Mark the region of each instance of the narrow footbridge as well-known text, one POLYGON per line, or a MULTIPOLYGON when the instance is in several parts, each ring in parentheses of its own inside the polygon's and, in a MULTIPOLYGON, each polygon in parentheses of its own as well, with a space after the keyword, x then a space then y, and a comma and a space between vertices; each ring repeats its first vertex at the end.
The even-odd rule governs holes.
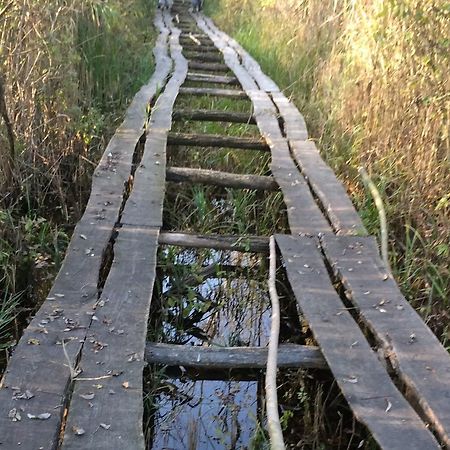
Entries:
POLYGON ((306 323, 315 345, 280 344, 278 366, 330 371, 356 419, 368 429, 380 448, 393 450, 450 448, 450 356, 405 298, 380 258, 376 240, 367 233, 346 192, 309 138, 302 115, 248 53, 202 14, 190 14, 182 0, 175 0, 172 11, 157 11, 154 22, 159 34, 154 50, 156 68, 150 81, 137 93, 94 173, 91 195, 83 217, 77 224, 62 267, 47 298, 25 331, 10 360, 0 385, 0 449, 143 449, 143 372, 147 364, 215 369, 225 373, 230 369, 264 369, 268 353, 265 345, 244 347, 186 346, 148 341, 148 324, 154 312, 151 302, 158 270, 157 250, 166 246, 205 248, 266 256, 269 252, 269 236, 242 234, 204 234, 168 228, 163 221, 163 210, 176 186, 197 184, 256 191, 260 198, 278 191, 283 197, 289 229, 275 232, 279 268, 286 274, 302 323, 306 323), (262 174, 223 172, 208 166, 208 154, 226 149, 245 154, 266 153, 270 168, 262 174), (176 126, 188 121, 222 123, 223 134, 185 133, 176 126), (168 152, 188 153, 196 150, 204 166, 186 167, 169 165, 168 152), (231 107, 223 109, 187 107, 202 98, 227 99, 229 105, 248 102, 251 112, 231 107), (252 136, 234 136, 227 132, 229 124, 247 124, 258 133, 252 136))

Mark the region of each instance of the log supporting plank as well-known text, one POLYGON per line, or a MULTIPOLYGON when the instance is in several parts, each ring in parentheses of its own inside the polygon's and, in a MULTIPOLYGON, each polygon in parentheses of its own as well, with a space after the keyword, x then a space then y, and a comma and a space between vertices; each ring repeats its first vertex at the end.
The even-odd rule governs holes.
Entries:
POLYGON ((327 269, 320 253, 317 240, 312 238, 277 235, 276 240, 279 247, 293 292, 329 367, 350 407, 359 421, 365 424, 382 449, 398 450, 411 449, 435 449, 440 448, 434 437, 411 406, 402 395, 394 384, 360 329, 335 290, 328 275, 327 269))
POLYGON ((224 122, 250 124, 257 124, 254 118, 251 114, 236 112, 229 111, 211 110, 194 110, 178 109, 173 112, 173 120, 190 120, 201 121, 224 122))
POLYGON ((159 236, 159 245, 171 245, 189 248, 210 248, 218 250, 226 250, 243 252, 268 254, 269 250, 269 238, 258 236, 245 236, 207 235, 202 235, 185 233, 171 232, 161 232, 159 236))
POLYGON ((271 167, 272 174, 282 190, 284 199, 286 205, 290 230, 295 234, 307 234, 316 235, 321 232, 330 232, 331 228, 314 199, 306 181, 300 173, 291 157, 287 140, 282 135, 278 121, 278 113, 269 96, 263 91, 259 89, 254 80, 241 64, 236 53, 228 44, 226 38, 212 30, 208 25, 208 20, 196 16, 198 26, 207 34, 224 55, 225 62, 235 74, 248 97, 252 102, 254 109, 254 116, 261 134, 269 144, 272 156, 271 167))
POLYGON ((168 145, 178 145, 202 147, 209 147, 230 148, 254 150, 266 151, 270 151, 269 146, 261 139, 236 137, 223 135, 195 134, 178 133, 170 132, 168 138, 168 145))
POLYGON ((185 56, 188 60, 205 62, 218 63, 222 63, 223 61, 223 56, 217 50, 217 53, 209 52, 189 52, 185 51, 185 56))
POLYGON ((147 138, 141 163, 135 174, 133 189, 122 213, 122 225, 115 240, 112 266, 99 300, 91 312, 92 321, 79 363, 82 372, 74 381, 72 399, 69 406, 62 448, 68 450, 92 448, 97 450, 115 448, 145 449, 142 419, 143 415, 143 395, 142 382, 148 319, 156 270, 159 228, 162 224, 162 212, 164 193, 166 137, 171 126, 172 109, 179 89, 187 74, 187 62, 182 55, 178 40, 178 33, 170 24, 170 16, 164 12, 166 24, 173 29, 170 39, 171 54, 175 64, 174 71, 164 91, 157 100, 149 121, 147 138), (102 389, 93 389, 93 383, 101 385, 102 389), (76 434, 79 429, 84 430, 82 435, 76 434))
POLYGON ((437 433, 446 447, 450 447, 450 359, 446 350, 401 293, 398 286, 388 273, 380 258, 373 238, 325 235, 321 241, 323 250, 339 281, 343 284, 349 299, 358 309, 361 318, 369 328, 412 397, 437 433))
POLYGON ((195 96, 213 96, 230 98, 239 99, 248 99, 246 93, 238 89, 231 89, 209 88, 195 88, 185 87, 180 89, 180 94, 184 95, 195 96))
POLYGON ((257 190, 276 191, 278 186, 274 179, 268 176, 262 176, 243 174, 245 175, 210 170, 175 167, 171 167, 166 169, 166 181, 179 182, 197 183, 224 187, 228 188, 257 190))
POLYGON ((193 70, 198 70, 214 72, 229 72, 229 68, 226 64, 216 63, 208 63, 193 61, 189 61, 189 68, 193 70))
POLYGON ((205 73, 196 73, 192 72, 188 74, 186 80, 188 81, 208 83, 212 83, 230 85, 240 85, 236 77, 226 76, 213 75, 205 73))
MULTIPOLYGON (((181 366, 207 370, 224 369, 265 369, 267 362, 267 348, 257 347, 218 347, 190 346, 148 343, 145 354, 147 363, 172 366, 181 366)), ((321 353, 318 347, 290 344, 280 344, 278 352, 278 367, 283 368, 327 369, 326 363, 321 353)))
POLYGON ((46 300, 22 336, 10 361, 1 383, 0 394, 0 440, 2 447, 35 450, 39 448, 54 449, 58 444, 62 417, 71 380, 71 376, 68 366, 69 360, 73 363, 78 359, 87 333, 92 321, 92 316, 88 315, 98 300, 98 285, 104 261, 102 256, 107 250, 114 232, 114 226, 118 220, 124 197, 124 186, 130 176, 135 148, 142 135, 147 118, 147 105, 160 87, 164 85, 172 64, 167 54, 167 39, 169 33, 161 15, 157 13, 155 23, 160 32, 155 49, 156 70, 149 82, 139 91, 125 114, 125 118, 108 145, 94 174, 91 195, 83 217, 75 228, 65 259, 46 300), (35 420, 28 418, 28 414, 36 416, 40 414, 51 414, 47 420, 35 420), (19 395, 27 391, 35 396, 29 400, 16 400, 19 395), (14 410, 18 410, 21 420, 12 421, 11 415, 14 410), (66 343, 64 353, 62 342, 66 343))

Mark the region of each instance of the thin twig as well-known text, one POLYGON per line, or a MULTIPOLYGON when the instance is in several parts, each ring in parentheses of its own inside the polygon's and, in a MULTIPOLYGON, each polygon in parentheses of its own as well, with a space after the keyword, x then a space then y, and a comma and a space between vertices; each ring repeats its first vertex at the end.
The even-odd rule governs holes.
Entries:
POLYGON ((380 225, 381 243, 381 255, 387 270, 391 272, 388 253, 388 239, 387 224, 386 215, 382 199, 380 194, 377 188, 364 168, 360 167, 358 171, 362 178, 365 184, 368 188, 374 200, 374 202, 378 212, 380 225))
POLYGON ((270 337, 268 351, 268 355, 265 384, 266 394, 266 402, 268 426, 269 436, 272 450, 284 450, 285 448, 279 416, 278 410, 277 387, 276 379, 277 373, 278 344, 280 325, 280 313, 279 298, 276 289, 276 256, 275 239, 271 235, 270 242, 270 253, 269 286, 269 291, 272 308, 270 337))

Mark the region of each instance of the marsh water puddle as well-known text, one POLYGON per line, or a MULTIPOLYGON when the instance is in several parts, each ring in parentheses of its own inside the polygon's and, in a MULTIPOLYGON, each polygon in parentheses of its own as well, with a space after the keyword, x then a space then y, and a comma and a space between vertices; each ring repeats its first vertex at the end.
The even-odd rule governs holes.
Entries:
POLYGON ((196 449, 200 450, 247 449, 258 430, 257 382, 229 381, 210 381, 206 380, 188 381, 174 380, 170 391, 159 396, 158 401, 158 409, 154 417, 154 435, 150 448, 157 450, 167 450, 196 449))
MULTIPOLYGON (((155 312, 160 318, 152 324, 159 342, 174 344, 206 346, 267 346, 270 330, 270 301, 267 288, 267 274, 264 259, 256 255, 226 251, 204 250, 178 250, 172 253, 169 247, 160 253, 161 268, 158 294, 154 304, 155 312)), ((208 450, 242 449, 259 448, 250 445, 260 430, 258 415, 258 400, 260 396, 259 372, 247 378, 232 379, 228 371, 221 372, 216 370, 212 378, 203 372, 200 379, 182 367, 172 371, 166 368, 154 367, 152 377, 155 381, 149 384, 152 408, 148 448, 159 450, 191 449, 208 450), (182 374, 178 379, 175 373, 182 374)))

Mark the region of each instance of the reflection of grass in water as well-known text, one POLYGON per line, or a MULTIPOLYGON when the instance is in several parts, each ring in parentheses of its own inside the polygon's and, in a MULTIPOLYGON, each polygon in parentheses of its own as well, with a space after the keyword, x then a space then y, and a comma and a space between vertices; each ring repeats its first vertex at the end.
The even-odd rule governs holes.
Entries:
POLYGON ((153 448, 157 449, 168 448, 241 448, 249 443, 258 429, 257 382, 214 381, 166 380, 158 396, 159 409, 155 416, 153 426, 159 432, 154 436, 153 448))
POLYGON ((268 308, 269 302, 266 292, 266 273, 260 266, 260 259, 255 256, 247 256, 244 261, 241 253, 233 252, 197 251, 199 257, 195 257, 196 251, 188 251, 183 254, 178 253, 174 247, 169 247, 160 253, 160 266, 165 274, 159 279, 153 304, 158 310, 157 318, 151 327, 156 332, 151 339, 169 343, 196 343, 207 342, 212 345, 233 346, 264 345, 268 334, 268 308))

